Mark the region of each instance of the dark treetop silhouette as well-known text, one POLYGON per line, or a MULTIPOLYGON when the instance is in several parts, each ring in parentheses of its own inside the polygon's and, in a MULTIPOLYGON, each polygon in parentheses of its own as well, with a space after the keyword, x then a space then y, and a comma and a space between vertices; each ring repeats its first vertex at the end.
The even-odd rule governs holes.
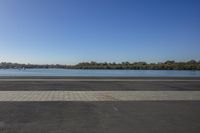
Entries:
POLYGON ((72 69, 116 69, 127 70, 125 69, 132 70, 200 70, 200 61, 190 60, 191 61, 184 62, 180 62, 170 61, 155 63, 137 62, 129 63, 131 62, 114 63, 116 62, 111 63, 103 62, 105 63, 89 62, 84 62, 74 65, 65 65, 55 64, 57 65, 51 64, 52 65, 47 64, 43 65, 33 64, 26 64, 12 63, 4 62, 0 63, 0 69, 8 69, 12 68, 19 69, 26 68, 24 69, 33 68, 53 68, 72 69))

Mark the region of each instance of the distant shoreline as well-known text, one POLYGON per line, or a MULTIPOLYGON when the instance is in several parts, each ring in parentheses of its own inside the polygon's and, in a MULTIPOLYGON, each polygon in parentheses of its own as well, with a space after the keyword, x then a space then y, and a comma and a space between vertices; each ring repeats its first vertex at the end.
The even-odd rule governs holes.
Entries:
POLYGON ((59 70, 57 69, 64 70, 95 70, 93 71, 98 70, 102 71, 101 70, 103 71, 106 70, 112 70, 110 71, 114 70, 112 71, 117 70, 115 71, 119 70, 121 71, 125 70, 123 71, 129 70, 144 71, 200 71, 200 69, 93 69, 87 68, 89 69, 74 68, 23 68, 25 69, 21 68, 23 69, 13 68, 0 68, 0 70, 17 70, 21 71, 25 70, 38 69, 45 69, 43 70, 47 69, 48 70, 53 69, 57 70, 55 69, 59 70))
POLYGON ((105 62, 101 63, 95 62, 85 62, 79 63, 75 65, 69 65, 51 64, 46 64, 42 65, 36 64, 22 64, 18 63, 2 62, 0 64, 0 69, 20 69, 18 70, 25 69, 53 69, 51 68, 58 69, 76 69, 95 70, 200 70, 200 61, 190 60, 191 61, 184 62, 168 61, 155 63, 137 62, 125 62, 117 63, 113 62, 111 63, 105 62))

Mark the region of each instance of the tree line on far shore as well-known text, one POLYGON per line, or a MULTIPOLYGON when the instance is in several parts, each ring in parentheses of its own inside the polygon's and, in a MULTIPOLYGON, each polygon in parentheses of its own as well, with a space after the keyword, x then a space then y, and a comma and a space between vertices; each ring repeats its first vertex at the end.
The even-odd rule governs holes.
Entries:
POLYGON ((55 64, 50 65, 48 64, 44 65, 32 64, 21 64, 17 63, 1 62, 0 65, 0 69, 22 69, 41 68, 46 68, 44 69, 52 68, 71 69, 110 69, 129 70, 200 70, 200 61, 190 60, 191 61, 183 62, 170 61, 154 63, 138 62, 131 62, 133 63, 128 62, 114 63, 116 62, 110 63, 105 62, 103 63, 98 63, 93 61, 91 62, 84 62, 74 65, 62 65, 58 64, 54 65, 55 64))

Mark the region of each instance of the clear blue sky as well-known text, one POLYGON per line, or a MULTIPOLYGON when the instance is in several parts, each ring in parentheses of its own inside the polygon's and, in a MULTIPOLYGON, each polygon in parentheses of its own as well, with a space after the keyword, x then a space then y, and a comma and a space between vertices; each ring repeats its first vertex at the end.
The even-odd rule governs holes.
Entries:
POLYGON ((200 0, 0 0, 0 61, 4 61, 24 63, 32 63, 47 64, 45 63, 73 64, 84 61, 110 62, 133 61, 160 62, 158 61, 172 60, 183 61, 193 59, 200 60, 200 0))

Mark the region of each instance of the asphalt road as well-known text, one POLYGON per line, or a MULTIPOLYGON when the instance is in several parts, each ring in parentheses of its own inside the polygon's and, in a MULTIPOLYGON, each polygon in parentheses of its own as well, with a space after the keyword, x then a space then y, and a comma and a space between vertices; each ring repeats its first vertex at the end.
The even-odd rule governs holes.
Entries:
POLYGON ((49 91, 53 90, 62 91, 116 91, 165 91, 199 91, 200 89, 200 81, 149 81, 108 81, 110 82, 104 81, 38 81, 0 81, 0 91, 29 91, 27 90, 36 91, 49 91))
MULTIPOLYGON (((61 102, 15 102, 0 102, 0 133, 200 133, 200 101, 103 101, 83 102, 79 101, 69 102, 59 101, 61 102)), ((69 91, 116 91, 114 90, 123 91, 195 91, 199 91, 200 87, 200 82, 196 81, 189 81, 193 79, 187 79, 188 81, 108 81, 110 82, 102 81, 39 81, 0 81, 0 91, 42 91, 52 91, 56 90, 69 91)))
POLYGON ((0 132, 3 133, 200 133, 200 102, 175 101, 171 102, 161 102, 156 102, 0 102, 0 132))

